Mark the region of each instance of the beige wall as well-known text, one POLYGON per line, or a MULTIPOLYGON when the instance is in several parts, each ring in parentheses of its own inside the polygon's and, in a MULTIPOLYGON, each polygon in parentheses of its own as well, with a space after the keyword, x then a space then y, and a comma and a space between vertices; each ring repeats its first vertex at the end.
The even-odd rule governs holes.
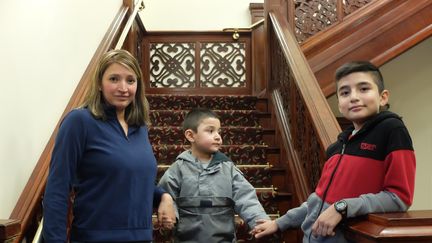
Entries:
POLYGON ((263 3, 263 0, 184 0, 180 1, 176 0, 155 0, 151 1, 144 1, 146 6, 145 10, 140 13, 147 30, 221 30, 228 27, 246 27, 251 24, 249 6, 250 2, 259 3, 263 3))
POLYGON ((121 0, 110 1, 100 0, 70 0, 0 0, 0 28, 1 32, 0 45, 0 80, 2 91, 0 98, 1 109, 0 133, 0 219, 8 218, 54 128, 60 117, 70 97, 101 40, 122 4, 121 0))
MULTIPOLYGON (((396 58, 382 66, 381 70, 384 77, 386 87, 390 92, 390 99, 391 111, 395 112, 402 116, 405 123, 411 135, 416 153, 417 162, 415 196, 411 210, 432 209, 432 122, 432 104, 431 100, 432 92, 432 36, 396 58)), ((336 115, 340 116, 337 108, 337 99, 333 96, 328 99, 331 106, 336 115)))

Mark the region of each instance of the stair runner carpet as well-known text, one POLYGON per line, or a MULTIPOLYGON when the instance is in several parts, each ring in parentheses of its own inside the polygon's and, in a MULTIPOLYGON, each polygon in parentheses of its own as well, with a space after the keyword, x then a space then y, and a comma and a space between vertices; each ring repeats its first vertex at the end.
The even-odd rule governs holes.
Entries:
MULTIPOLYGON (((271 150, 263 141, 264 129, 260 124, 260 119, 268 114, 256 109, 257 98, 253 96, 187 96, 165 95, 147 95, 150 106, 151 125, 149 129, 149 136, 158 164, 158 179, 162 176, 164 172, 180 153, 188 148, 181 126, 185 115, 190 109, 197 107, 206 107, 215 111, 220 117, 222 129, 223 144, 221 151, 228 155, 241 170, 246 178, 257 190, 258 198, 266 211, 273 219, 278 213, 277 205, 274 201, 275 193, 272 189, 271 171, 268 166, 267 155, 271 150)), ((237 242, 252 242, 256 241, 248 234, 248 227, 240 218, 236 216, 236 228, 237 242)), ((155 224, 154 231, 154 242, 172 242, 172 232, 159 229, 155 224)), ((282 242, 279 234, 266 239, 265 242, 282 242)))

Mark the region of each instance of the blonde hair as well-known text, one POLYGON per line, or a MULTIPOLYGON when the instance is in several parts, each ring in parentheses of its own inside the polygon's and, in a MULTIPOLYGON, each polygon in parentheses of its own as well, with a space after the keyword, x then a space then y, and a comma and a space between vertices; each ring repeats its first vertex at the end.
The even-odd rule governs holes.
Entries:
POLYGON ((104 73, 111 64, 117 63, 122 65, 134 72, 137 77, 137 89, 134 100, 131 103, 126 109, 125 114, 125 120, 128 125, 134 125, 138 126, 150 124, 149 111, 149 105, 145 95, 145 91, 142 77, 143 77, 141 69, 137 59, 125 50, 112 50, 105 53, 101 58, 93 74, 89 90, 87 92, 82 107, 86 107, 92 114, 95 118, 105 120, 107 119, 104 109, 105 102, 101 91, 100 90, 104 73))

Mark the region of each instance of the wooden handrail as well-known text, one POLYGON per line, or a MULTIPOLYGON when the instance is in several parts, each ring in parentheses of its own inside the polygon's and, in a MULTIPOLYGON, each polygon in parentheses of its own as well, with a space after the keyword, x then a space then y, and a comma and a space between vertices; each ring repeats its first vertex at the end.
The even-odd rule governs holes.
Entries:
MULTIPOLYGON (((40 210, 42 197, 46 182, 50 160, 58 128, 64 116, 73 109, 81 104, 88 87, 93 71, 96 67, 98 61, 105 52, 119 46, 123 46, 124 39, 120 39, 120 36, 126 36, 130 30, 130 26, 126 23, 132 23, 136 16, 136 9, 133 11, 134 15, 128 18, 128 11, 131 11, 131 1, 125 0, 107 31, 103 39, 99 45, 69 101, 54 130, 33 171, 10 216, 10 219, 18 219, 21 223, 21 234, 16 238, 16 242, 20 242, 25 235, 32 221, 39 221, 41 216, 37 210, 40 210), (127 25, 127 30, 123 27, 127 25)), ((140 0, 136 6, 142 2, 142 0, 140 0)), ((137 25, 142 28, 140 24, 137 25)))
POLYGON ((318 173, 318 177, 320 172, 304 171, 304 165, 312 163, 312 161, 303 161, 309 159, 321 160, 315 165, 315 169, 321 170, 325 158, 324 153, 326 148, 335 141, 337 136, 341 132, 340 127, 326 100, 310 67, 304 56, 286 19, 278 12, 271 11, 269 14, 268 32, 270 35, 269 45, 271 49, 270 70, 271 75, 270 80, 271 94, 275 106, 277 119, 282 131, 283 140, 288 151, 290 159, 289 164, 295 182, 294 185, 299 201, 305 201, 315 185, 306 181, 306 174, 318 173), (320 158, 311 158, 307 151, 303 147, 313 147, 319 151, 315 151, 320 158), (304 112, 302 119, 307 119, 303 121, 295 122, 299 115, 295 113, 304 112), (280 92, 284 89, 294 89, 289 93, 285 93, 283 98, 280 92), (300 134, 305 129, 313 129, 313 131, 300 134), (292 97, 285 96, 298 96, 298 98, 292 97), (299 124, 303 122, 311 124, 299 124), (282 72, 282 74, 274 73, 275 72, 282 72), (282 70, 276 70, 277 67, 282 70), (277 60, 274 58, 282 58, 277 60), (317 142, 317 146, 313 144, 317 142), (309 125, 313 126, 308 128, 309 125))
POLYGON ((351 220, 348 224, 345 235, 347 239, 360 243, 385 242, 432 242, 432 210, 420 210, 418 211, 412 211, 396 213, 374 214, 370 214, 364 220, 363 218, 351 220))
POLYGON ((143 10, 145 8, 143 0, 138 0, 133 9, 133 11, 129 17, 122 32, 116 45, 114 48, 115 50, 120 49, 122 48, 126 38, 129 33, 129 32, 136 17, 139 11, 143 10))
POLYGON ((19 220, 9 220, 11 219, 5 220, 1 220, 0 218, 0 243, 2 243, 11 242, 17 238, 20 232, 20 225, 19 220))
POLYGON ((286 20, 274 13, 270 13, 270 19, 271 19, 277 36, 280 42, 284 55, 292 70, 295 81, 301 93, 308 110, 310 112, 313 123, 316 127, 321 144, 326 148, 333 143, 340 132, 340 127, 321 90, 315 77, 292 32, 286 20))
POLYGON ((334 94, 335 90, 335 86, 333 80, 333 74, 335 69, 344 63, 351 60, 368 60, 378 66, 380 66, 428 37, 432 35, 432 16, 430 13, 432 10, 432 1, 428 0, 420 0, 416 1, 404 0, 382 0, 378 1, 373 1, 348 16, 341 22, 336 23, 330 27, 312 36, 301 44, 304 53, 309 63, 317 78, 324 93, 327 97, 334 94))

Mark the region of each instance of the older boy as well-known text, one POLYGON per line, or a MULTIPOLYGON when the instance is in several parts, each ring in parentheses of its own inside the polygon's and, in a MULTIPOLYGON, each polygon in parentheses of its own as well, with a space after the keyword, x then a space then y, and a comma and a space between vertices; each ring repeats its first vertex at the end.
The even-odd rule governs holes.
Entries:
POLYGON ((328 160, 324 166, 321 177, 316 189, 300 207, 289 210, 286 214, 274 221, 260 220, 252 232, 256 238, 289 228, 301 226, 304 233, 303 242, 347 242, 338 224, 344 219, 372 213, 385 212, 406 211, 412 203, 414 190, 415 172, 415 157, 410 136, 400 117, 388 111, 381 111, 388 103, 389 92, 385 90, 382 76, 378 68, 368 62, 350 62, 340 67, 336 72, 337 95, 339 109, 343 116, 352 122, 353 126, 340 134, 337 141, 327 149, 328 160))
POLYGON ((161 179, 159 185, 172 195, 176 203, 179 219, 175 234, 175 242, 236 242, 235 232, 234 213, 238 214, 252 229, 258 219, 269 219, 257 198, 255 188, 245 179, 240 171, 229 158, 219 151, 222 141, 220 134, 220 121, 217 115, 210 110, 199 108, 191 111, 186 115, 183 126, 185 136, 191 144, 190 150, 185 151, 178 156, 176 162, 170 166, 161 179))

